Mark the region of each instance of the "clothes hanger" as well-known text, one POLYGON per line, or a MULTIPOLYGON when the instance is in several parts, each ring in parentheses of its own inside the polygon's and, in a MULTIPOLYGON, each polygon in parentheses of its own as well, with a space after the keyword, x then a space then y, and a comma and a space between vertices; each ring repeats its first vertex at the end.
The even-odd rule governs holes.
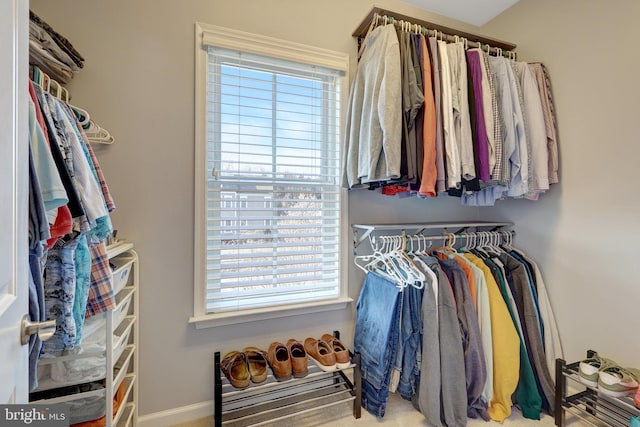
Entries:
POLYGON ((85 110, 83 109, 70 104, 67 101, 67 103, 71 109, 74 113, 80 124, 83 128, 90 122, 90 117, 89 113, 85 110))
POLYGON ((482 249, 481 244, 481 240, 480 236, 477 231, 473 233, 473 243, 470 250, 471 253, 481 258, 488 258, 488 254, 485 253, 482 249))
POLYGON ((508 231, 502 231, 500 232, 501 238, 501 244, 500 246, 507 252, 514 251, 515 249, 512 245, 513 237, 512 232, 508 231))
POLYGON ((456 241, 456 237, 455 234, 445 231, 446 240, 442 247, 434 249, 435 252, 438 252, 447 256, 447 258, 451 259, 454 257, 455 251, 453 247, 456 241))
POLYGON ((396 265, 389 256, 389 251, 393 243, 389 236, 380 236, 379 239, 382 240, 382 245, 375 248, 372 254, 372 261, 365 265, 365 269, 368 271, 374 271, 377 273, 382 275, 395 283, 399 289, 403 289, 407 285, 405 278, 396 265))
POLYGON ((114 143, 114 137, 105 129, 101 127, 94 121, 90 119, 89 124, 87 128, 85 128, 85 133, 89 142, 97 143, 101 144, 110 145, 114 143))
POLYGON ((393 264, 397 266, 399 275, 404 278, 404 286, 411 285, 421 290, 424 285, 424 281, 426 277, 409 256, 406 251, 407 242, 406 235, 400 236, 392 236, 393 245, 392 250, 388 253, 393 264))
POLYGON ((482 240, 482 247, 483 251, 487 253, 489 257, 494 258, 500 256, 503 252, 502 250, 495 248, 492 244, 492 240, 493 236, 491 232, 482 231, 484 232, 479 232, 482 240))
POLYGON ((413 260, 409 255, 406 250, 407 243, 407 239, 406 234, 402 236, 403 245, 402 249, 398 252, 402 255, 402 258, 407 266, 409 271, 409 275, 413 277, 413 281, 408 284, 418 289, 423 289, 426 276, 422 270, 417 266, 413 260))

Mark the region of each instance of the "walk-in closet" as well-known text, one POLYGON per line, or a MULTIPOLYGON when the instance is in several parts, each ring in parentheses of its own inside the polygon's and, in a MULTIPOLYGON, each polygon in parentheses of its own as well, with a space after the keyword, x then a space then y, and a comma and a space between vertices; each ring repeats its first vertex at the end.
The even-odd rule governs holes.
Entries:
POLYGON ((635 325, 640 295, 635 247, 640 234, 634 185, 640 146, 636 141, 639 55, 635 54, 640 6, 635 0, 379 1, 140 1, 8 0, 1 5, 0 177, 0 323, 0 404, 48 405, 51 417, 63 402, 70 404, 69 425, 164 427, 246 425, 357 426, 380 425, 471 426, 628 426, 640 415, 640 350, 635 325))

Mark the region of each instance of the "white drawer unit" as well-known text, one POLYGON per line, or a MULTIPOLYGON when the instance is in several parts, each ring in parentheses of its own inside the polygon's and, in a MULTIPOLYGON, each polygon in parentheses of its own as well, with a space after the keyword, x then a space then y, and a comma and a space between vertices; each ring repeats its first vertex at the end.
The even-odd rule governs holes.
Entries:
POLYGON ((114 273, 114 290, 116 294, 116 307, 112 310, 86 320, 82 343, 74 349, 54 354, 44 355, 40 360, 38 372, 39 388, 29 395, 31 403, 68 403, 70 407, 70 415, 72 423, 91 421, 104 417, 106 427, 123 426, 136 426, 137 419, 138 384, 137 380, 138 362, 138 350, 139 260, 132 243, 121 243, 107 247, 108 257, 114 273))

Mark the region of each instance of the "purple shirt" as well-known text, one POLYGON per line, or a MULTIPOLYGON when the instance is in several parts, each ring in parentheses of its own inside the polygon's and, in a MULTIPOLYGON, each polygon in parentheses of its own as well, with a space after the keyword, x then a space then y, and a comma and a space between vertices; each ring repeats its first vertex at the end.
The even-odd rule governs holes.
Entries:
POLYGON ((476 125, 476 133, 475 137, 477 158, 477 172, 479 180, 485 182, 490 181, 489 152, 489 144, 487 134, 483 101, 482 82, 482 71, 479 52, 470 50, 466 52, 473 84, 475 117, 476 125))

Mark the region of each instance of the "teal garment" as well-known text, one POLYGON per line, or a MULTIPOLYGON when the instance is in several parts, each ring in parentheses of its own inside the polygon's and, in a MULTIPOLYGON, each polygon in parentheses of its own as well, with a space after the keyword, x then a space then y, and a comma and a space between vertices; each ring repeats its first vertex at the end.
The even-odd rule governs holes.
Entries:
POLYGON ((35 102, 29 97, 29 141, 35 170, 37 174, 39 187, 44 206, 45 212, 53 211, 62 206, 66 205, 69 201, 68 197, 56 166, 48 143, 42 129, 37 121, 35 102))
POLYGON ((76 331, 75 344, 78 345, 81 341, 90 284, 91 274, 91 258, 86 237, 83 233, 78 241, 78 244, 75 251, 74 258, 76 270, 76 290, 74 298, 73 311, 73 315, 76 325, 76 331))
POLYGON ((527 347, 534 371, 543 399, 543 408, 547 409, 552 416, 555 391, 555 387, 547 366, 542 339, 542 335, 539 328, 538 318, 539 316, 533 298, 525 269, 522 263, 518 261, 511 255, 504 253, 499 258, 505 266, 509 283, 519 295, 517 302, 521 311, 525 331, 524 336, 527 343, 527 347))
POLYGON ((640 417, 633 417, 630 419, 630 423, 629 426, 632 427, 640 427, 640 417))
MULTIPOLYGON (((524 417, 529 419, 540 420, 542 404, 542 398, 538 390, 533 369, 524 344, 524 338, 519 328, 516 328, 520 339, 520 372, 518 385, 514 394, 514 400, 520 407, 524 417)), ((483 258, 483 260, 491 270, 495 279, 499 286, 500 290, 513 322, 516 324, 515 317, 518 315, 513 311, 517 308, 512 307, 510 300, 507 294, 507 285, 503 276, 496 264, 489 259, 483 258)))

